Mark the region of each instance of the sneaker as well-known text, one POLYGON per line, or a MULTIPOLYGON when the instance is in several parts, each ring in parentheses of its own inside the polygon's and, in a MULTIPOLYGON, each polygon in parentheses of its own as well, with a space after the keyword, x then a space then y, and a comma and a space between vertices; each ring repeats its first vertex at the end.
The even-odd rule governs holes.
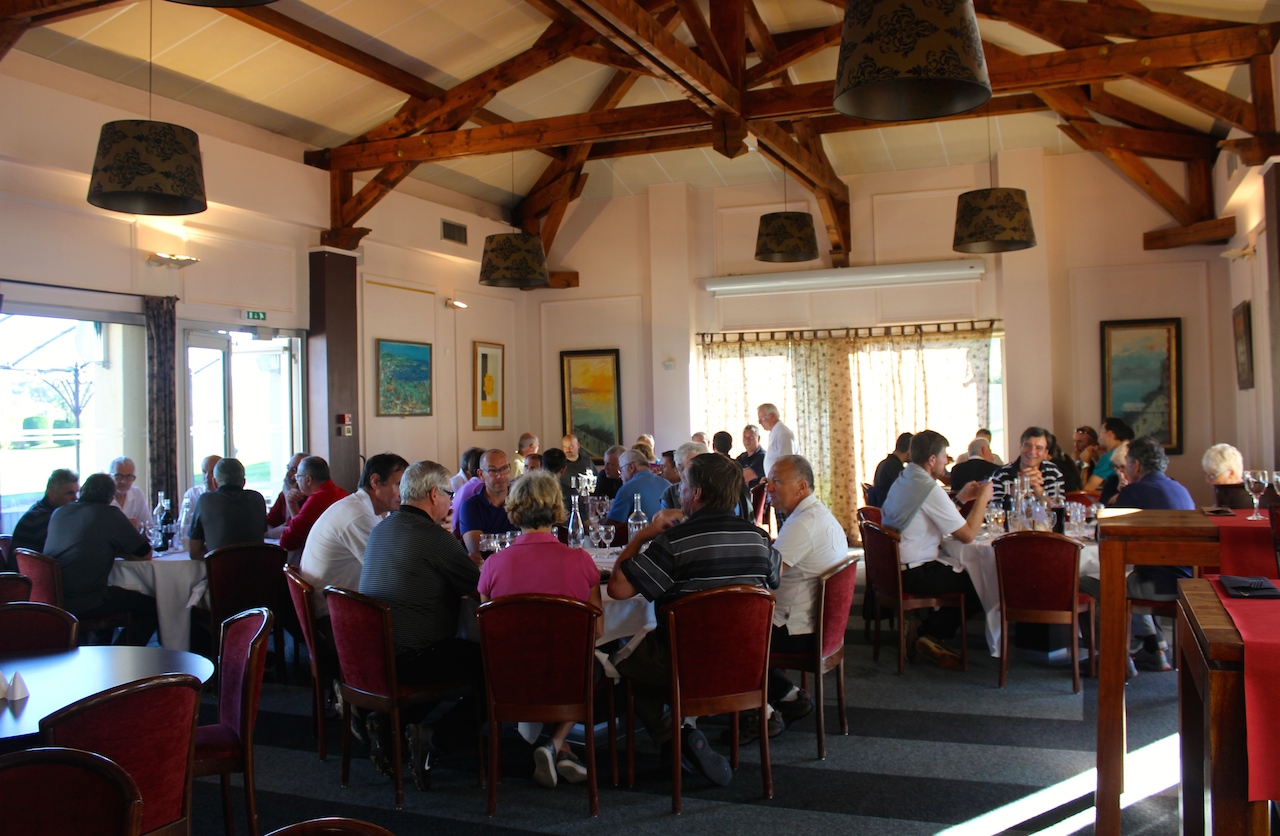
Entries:
POLYGON ((535 748, 533 755, 534 765, 533 778, 541 785, 548 788, 554 788, 557 784, 556 753, 551 743, 535 748))
POLYGON ((1126 671, 1125 676, 1126 684, 1139 674, 1132 656, 1126 656, 1126 671))
POLYGON ((809 715, 813 710, 814 705, 811 697, 806 690, 800 688, 794 700, 784 700, 774 706, 777 711, 781 712, 782 718, 788 725, 809 715))
POLYGON ((580 759, 569 750, 556 753, 556 772, 569 783, 580 783, 586 780, 588 776, 587 769, 580 759))
POLYGON ((415 784, 419 790, 425 791, 430 789, 432 772, 439 757, 432 747, 433 728, 422 723, 411 723, 406 726, 406 735, 410 760, 410 770, 415 784))
POLYGON ((1148 670, 1161 671, 1167 671, 1172 669, 1172 665, 1169 663, 1167 655, 1164 649, 1158 649, 1154 652, 1148 652, 1144 649, 1132 655, 1132 660, 1136 665, 1148 670))
POLYGON ((376 712, 370 712, 366 719, 366 728, 368 735, 371 761, 380 773, 389 778, 395 777, 391 758, 392 745, 391 732, 389 727, 390 717, 376 712))
POLYGON ((963 662, 960 655, 949 649, 932 637, 926 636, 920 636, 917 640, 915 646, 918 653, 932 661, 941 668, 949 670, 959 670, 963 668, 963 662))
POLYGON ((733 772, 727 758, 712 749, 705 735, 699 729, 686 727, 682 729, 683 741, 683 748, 688 754, 690 759, 699 771, 712 782, 720 786, 727 786, 731 783, 733 772))
MULTIPOLYGON (((739 713, 739 744, 748 744, 757 741, 759 737, 759 715, 758 710, 749 710, 739 713)), ((767 720, 768 735, 771 740, 781 734, 785 728, 785 723, 779 711, 775 710, 767 720)), ((719 739, 722 744, 729 745, 732 741, 732 728, 724 730, 719 739)))

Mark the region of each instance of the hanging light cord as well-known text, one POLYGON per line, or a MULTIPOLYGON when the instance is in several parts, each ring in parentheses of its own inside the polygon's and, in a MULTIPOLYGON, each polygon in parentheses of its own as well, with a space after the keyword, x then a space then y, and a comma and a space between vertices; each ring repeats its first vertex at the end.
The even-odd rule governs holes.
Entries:
POLYGON ((149 0, 149 21, 148 44, 148 121, 152 121, 153 83, 154 61, 154 0, 149 0))

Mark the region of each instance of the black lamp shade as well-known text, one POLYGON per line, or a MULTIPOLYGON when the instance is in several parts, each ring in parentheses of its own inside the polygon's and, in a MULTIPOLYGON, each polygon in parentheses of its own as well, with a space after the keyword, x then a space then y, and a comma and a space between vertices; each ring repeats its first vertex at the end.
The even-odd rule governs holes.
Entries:
POLYGON ((755 256, 756 260, 767 262, 800 262, 816 260, 819 254, 812 214, 805 212, 776 212, 762 215, 759 223, 755 256))
POLYGON ((541 236, 527 233, 513 232, 493 234, 486 237, 483 250, 479 283, 484 286, 521 288, 528 287, 542 287, 550 285, 541 236))
POLYGON ((92 205, 118 212, 147 215, 185 215, 203 212, 207 207, 201 156, 197 134, 188 128, 168 123, 144 120, 120 120, 103 124, 93 167, 87 199, 92 205))
POLYGON ((980 254, 999 253, 1025 249, 1037 246, 1026 191, 1014 188, 989 188, 962 193, 958 199, 953 249, 961 253, 980 254))

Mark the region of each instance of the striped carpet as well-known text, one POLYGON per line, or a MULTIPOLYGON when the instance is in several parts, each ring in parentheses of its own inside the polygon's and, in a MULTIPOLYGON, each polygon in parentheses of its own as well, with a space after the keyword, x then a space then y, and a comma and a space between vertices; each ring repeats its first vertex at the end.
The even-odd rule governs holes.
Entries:
MULTIPOLYGON (((504 783, 500 786, 497 817, 488 819, 472 753, 442 763, 430 792, 419 792, 406 774, 406 808, 395 811, 391 784, 374 770, 361 743, 354 743, 351 786, 340 788, 340 738, 337 721, 329 722, 329 760, 318 762, 310 730, 307 674, 294 668, 290 687, 266 682, 257 729, 257 796, 263 833, 301 819, 335 815, 366 819, 397 833, 559 832, 664 833, 677 826, 685 833, 775 833, 809 831, 863 834, 1091 833, 1096 697, 1096 681, 1085 679, 1081 695, 1072 694, 1069 668, 1024 651, 1015 655, 1006 689, 997 689, 998 662, 982 652, 977 622, 971 622, 969 672, 945 672, 922 660, 908 665, 905 677, 896 676, 896 634, 890 632, 879 662, 873 662, 856 615, 850 622, 846 666, 850 736, 828 733, 827 760, 817 762, 812 714, 771 742, 775 798, 762 799, 757 745, 743 746, 741 766, 729 788, 713 787, 699 776, 686 779, 684 811, 678 821, 671 816, 667 770, 648 746, 638 745, 636 788, 614 788, 608 784, 606 749, 599 749, 602 778, 599 818, 588 817, 585 787, 563 784, 550 791, 532 782, 532 748, 512 734, 503 738, 504 783)), ((1143 672, 1128 688, 1131 794, 1141 796, 1122 813, 1124 834, 1177 833, 1176 673, 1143 672)), ((217 779, 200 779, 195 788, 195 836, 216 836, 224 831, 217 779)), ((237 778, 235 809, 237 833, 248 832, 237 778)), ((828 676, 828 730, 836 730, 833 678, 828 676)), ((700 723, 715 744, 724 723, 711 718, 700 723)), ((215 703, 206 695, 201 721, 213 721, 215 703)))

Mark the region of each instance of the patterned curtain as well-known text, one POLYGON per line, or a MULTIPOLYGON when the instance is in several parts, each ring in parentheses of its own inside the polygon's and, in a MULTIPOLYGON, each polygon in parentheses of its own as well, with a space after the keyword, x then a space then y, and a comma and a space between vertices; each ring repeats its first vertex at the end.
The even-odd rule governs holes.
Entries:
MULTIPOLYGON (((178 478, 176 392, 176 297, 145 296, 143 300, 146 328, 148 407, 149 470, 152 492, 165 491, 167 496, 176 499, 178 478)), ((148 499, 149 506, 155 499, 154 492, 148 499)))

